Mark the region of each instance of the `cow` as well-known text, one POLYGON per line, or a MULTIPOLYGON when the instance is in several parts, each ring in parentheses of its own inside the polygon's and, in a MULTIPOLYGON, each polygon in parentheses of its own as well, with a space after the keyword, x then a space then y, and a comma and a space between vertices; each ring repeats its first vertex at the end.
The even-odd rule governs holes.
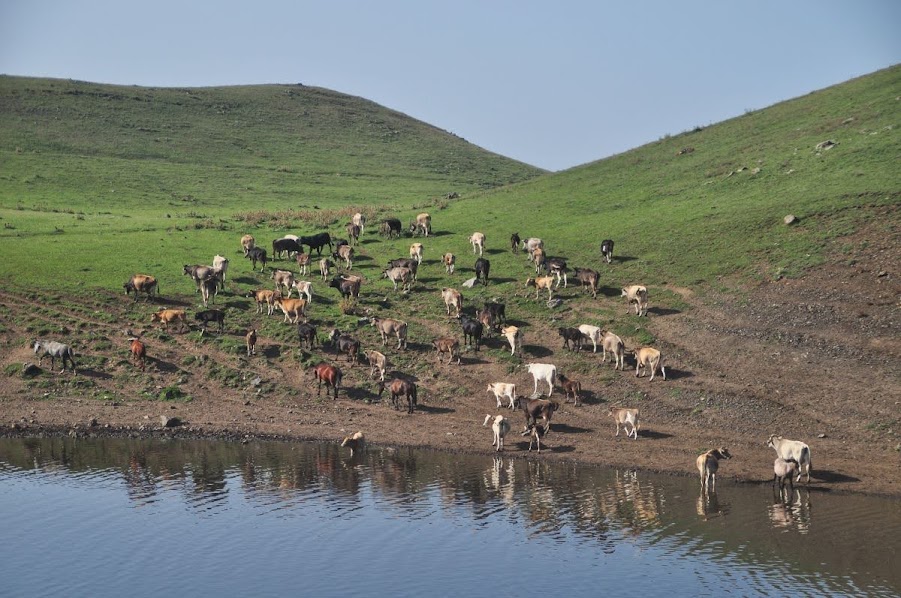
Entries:
POLYGON ((521 397, 516 400, 517 405, 524 413, 526 421, 526 430, 536 426, 539 418, 544 419, 545 423, 544 427, 545 434, 549 431, 550 423, 553 413, 559 408, 559 404, 553 401, 542 399, 530 399, 525 397, 521 397))
POLYGON ((402 228, 400 220, 395 218, 389 218, 381 221, 379 228, 379 233, 389 239, 400 236, 402 228))
POLYGON ((187 323, 186 312, 180 309, 165 309, 151 315, 151 323, 156 322, 160 322, 162 326, 165 330, 168 330, 170 323, 177 322, 180 330, 191 330, 187 323))
POLYGON ((274 299, 275 306, 282 310, 284 314, 284 323, 289 323, 298 324, 301 317, 305 317, 305 311, 307 304, 306 299, 292 299, 279 296, 274 299))
POLYGON ((257 333, 255 329, 252 329, 246 334, 245 339, 247 356, 255 355, 255 348, 257 341, 257 333))
POLYGON ((146 293, 146 299, 148 302, 154 293, 158 293, 159 289, 157 280, 154 276, 139 274, 134 274, 123 286, 127 295, 134 293, 134 302, 137 302, 139 293, 146 293))
POLYGON ((358 356, 360 349, 360 341, 359 341, 348 335, 341 334, 338 329, 333 329, 328 336, 337 353, 342 353, 346 354, 353 367, 358 361, 358 356))
POLYGON ((248 255, 249 250, 255 247, 255 240, 253 236, 248 234, 246 234, 241 237, 241 245, 244 256, 248 255))
POLYGON ((254 298, 257 305, 257 313, 262 314, 264 303, 267 307, 267 315, 271 316, 274 311, 276 298, 280 297, 280 292, 268 289, 259 289, 249 291, 245 296, 250 298, 254 298))
POLYGON ((252 269, 254 271, 259 261, 261 264, 261 272, 263 272, 268 262, 268 256, 266 250, 260 247, 253 247, 248 250, 248 253, 244 256, 252 262, 252 269))
POLYGON ((357 212, 352 217, 351 224, 358 227, 361 235, 364 231, 366 221, 366 217, 361 213, 357 212))
MULTIPOLYGON (((626 298, 628 306, 635 305, 636 316, 647 316, 648 310, 648 292, 646 287, 641 285, 632 285, 621 289, 621 296, 626 298)), ((629 312, 628 307, 626 313, 629 312)))
POLYGON ((585 268, 574 268, 574 274, 579 281, 582 289, 587 289, 591 293, 592 297, 596 299, 599 282, 599 273, 591 269, 585 268))
POLYGON ((521 240, 520 236, 517 231, 517 233, 511 233, 511 240, 510 238, 512 253, 516 254, 519 252, 521 240))
POLYGON ((728 450, 724 446, 716 449, 711 449, 700 455, 696 458, 696 463, 701 479, 702 488, 708 489, 715 492, 716 476, 719 460, 728 459, 732 457, 728 450))
POLYGON ((456 358, 457 364, 461 365, 461 359, 459 349, 459 340, 452 338, 440 338, 432 341, 432 345, 436 350, 439 360, 441 353, 449 353, 448 365, 456 358))
POLYGON ((473 248, 473 253, 475 254, 477 250, 480 257, 483 255, 484 244, 486 238, 484 234, 480 232, 475 232, 470 236, 469 241, 473 248))
POLYGON ((497 407, 500 408, 503 406, 502 399, 505 398, 509 399, 509 408, 513 410, 516 399, 516 384, 508 383, 494 382, 496 383, 489 383, 486 391, 494 393, 497 403, 497 407))
POLYGON ((538 396, 538 381, 548 382, 549 387, 549 392, 548 397, 552 396, 553 386, 557 375, 556 366, 552 364, 534 363, 529 363, 527 366, 528 372, 533 376, 534 384, 534 394, 538 396))
POLYGON ((307 253, 303 253, 302 250, 296 254, 295 258, 298 268, 299 274, 305 276, 309 274, 309 267, 311 260, 311 255, 307 253))
POLYGON ((348 245, 343 245, 336 248, 336 251, 332 254, 332 258, 336 260, 344 260, 344 266, 346 270, 350 270, 352 267, 352 260, 354 256, 354 248, 348 245))
POLYGON ((383 346, 387 345, 389 336, 396 336, 397 340, 397 349, 406 349, 407 345, 407 323, 396 319, 372 317, 370 320, 370 325, 378 330, 381 337, 383 346))
POLYGON ((456 258, 454 254, 447 252, 442 257, 442 262, 445 267, 446 274, 453 274, 455 267, 455 262, 456 258))
POLYGON ((130 346, 130 356, 135 365, 140 364, 140 368, 142 372, 145 371, 146 351, 146 345, 137 338, 133 337, 129 339, 131 341, 130 346))
POLYGON ((416 259, 406 258, 397 258, 399 259, 390 260, 387 264, 386 269, 397 268, 407 268, 411 270, 414 282, 416 280, 419 263, 416 259))
POLYGON ((387 269, 382 272, 382 277, 390 280, 393 284, 395 292, 398 288, 398 283, 401 283, 403 292, 411 292, 414 277, 411 269, 403 267, 395 267, 393 268, 387 269))
POLYGON ((221 281, 223 288, 225 287, 226 275, 230 263, 228 259, 218 254, 214 256, 212 266, 215 274, 221 281))
POLYGON ((200 292, 201 283, 215 274, 212 266, 200 265, 183 265, 183 271, 184 275, 191 277, 194 282, 195 282, 196 286, 195 292, 200 292))
POLYGON ((210 322, 214 322, 218 324, 218 330, 221 335, 224 331, 225 312, 216 308, 195 313, 195 320, 201 322, 201 337, 206 331, 206 327, 210 322))
POLYGON ((362 232, 360 226, 351 223, 346 224, 346 230, 348 234, 350 241, 350 245, 356 245, 362 232))
POLYGON ((659 365, 663 380, 666 380, 666 373, 661 352, 656 349, 648 347, 643 347, 632 351, 635 356, 636 362, 636 377, 640 377, 640 370, 643 366, 651 371, 650 381, 652 381, 659 365))
POLYGON ((331 238, 328 232, 324 232, 313 235, 307 236, 301 236, 297 243, 300 245, 305 245, 309 247, 309 253, 312 253, 314 248, 317 252, 317 256, 321 256, 322 249, 325 245, 329 245, 329 252, 333 252, 331 238))
POLYGON ((370 378, 373 378, 377 374, 380 381, 384 382, 388 364, 388 358, 382 353, 375 350, 367 350, 364 353, 370 365, 370 378))
POLYGON ((279 259, 284 251, 287 255, 287 257, 290 257, 292 253, 298 253, 303 250, 295 239, 283 238, 272 240, 272 254, 274 259, 279 259))
POLYGON ((427 213, 422 213, 417 216, 415 220, 411 222, 409 230, 414 237, 418 233, 428 237, 432 230, 431 223, 431 216, 427 213))
POLYGON ((523 334, 519 328, 513 325, 502 328, 501 334, 505 336, 511 347, 511 355, 515 355, 517 349, 522 357, 522 350, 523 334))
POLYGON ((607 239, 602 241, 600 249, 601 253, 607 264, 609 264, 612 262, 612 258, 614 245, 614 240, 607 239))
MULTIPOLYGON (((391 401, 395 410, 398 410, 398 398, 404 396, 407 400, 408 406, 407 411, 408 415, 414 413, 414 409, 417 404, 417 387, 412 381, 400 378, 395 378, 388 386, 391 396, 391 401)), ((381 381, 379 385, 379 397, 381 397, 386 387, 385 381, 381 381)))
POLYGON ((359 279, 353 279, 349 280, 343 278, 335 277, 329 284, 330 287, 338 290, 344 298, 354 297, 355 298, 359 297, 361 283, 359 279))
POLYGON ((410 258, 416 260, 418 264, 422 264, 423 254, 423 247, 422 243, 414 243, 410 245, 409 254, 410 258))
POLYGON ((473 343, 477 352, 479 349, 484 328, 482 323, 467 316, 461 314, 459 317, 463 332, 464 338, 464 343, 469 344, 473 343))
POLYGON ((311 351, 314 347, 317 340, 317 332, 315 326, 305 322, 297 325, 297 331, 299 343, 303 347, 308 346, 311 351))
POLYGON ((48 356, 51 358, 51 372, 55 365, 55 359, 60 357, 62 364, 61 372, 65 371, 67 362, 71 364, 73 374, 77 374, 74 358, 74 352, 71 346, 66 344, 54 341, 49 341, 35 340, 33 343, 34 354, 40 356, 38 365, 42 365, 43 359, 48 356))
POLYGON ((476 260, 474 267, 477 281, 482 281, 485 286, 487 287, 490 268, 490 261, 481 257, 476 260))
POLYGON ((337 367, 320 361, 312 370, 314 377, 317 381, 317 397, 321 392, 321 387, 324 382, 326 389, 326 396, 328 396, 328 390, 330 386, 333 390, 333 398, 337 400, 337 393, 343 376, 341 370, 337 367))
POLYGON ((442 288, 442 297, 445 303, 447 316, 450 316, 451 307, 453 307, 456 312, 455 317, 459 317, 461 313, 463 298, 462 294, 454 289, 450 288, 442 288))

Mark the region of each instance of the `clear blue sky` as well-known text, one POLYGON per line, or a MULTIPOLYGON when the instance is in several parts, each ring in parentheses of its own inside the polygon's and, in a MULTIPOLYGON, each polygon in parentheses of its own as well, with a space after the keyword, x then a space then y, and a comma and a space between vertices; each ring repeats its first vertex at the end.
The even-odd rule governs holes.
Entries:
POLYGON ((551 170, 560 170, 612 155, 670 134, 713 123, 901 62, 901 0, 765 0, 758 2, 663 0, 606 2, 602 1, 382 0, 357 1, 223 0, 219 2, 99 0, 0 0, 0 73, 151 86, 201 86, 264 83, 303 83, 361 96, 454 133, 486 149, 551 170))

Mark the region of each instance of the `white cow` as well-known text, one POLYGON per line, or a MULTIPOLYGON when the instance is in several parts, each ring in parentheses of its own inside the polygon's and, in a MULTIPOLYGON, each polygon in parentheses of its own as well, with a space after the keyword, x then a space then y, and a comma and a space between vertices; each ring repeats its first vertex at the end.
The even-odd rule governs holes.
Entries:
POLYGON ((580 325, 577 329, 590 339, 593 345, 593 352, 595 352, 599 343, 602 343, 603 333, 602 329, 599 327, 591 325, 580 325))
POLYGON ((489 383, 487 387, 487 392, 493 392, 496 398, 498 408, 502 408, 502 398, 509 398, 509 408, 514 409, 516 397, 516 388, 515 384, 498 382, 494 383, 489 383))
POLYGON ((502 415, 493 416, 487 414, 482 426, 487 426, 489 421, 493 420, 492 427, 494 438, 492 445, 497 447, 496 451, 501 451, 503 448, 505 435, 510 431, 511 427, 509 421, 502 415))
POLYGON ((553 386, 556 380, 556 366, 551 364, 535 363, 530 363, 528 366, 528 372, 533 376, 534 384, 534 394, 538 394, 538 385, 539 381, 547 382, 549 386, 549 392, 548 397, 552 396, 553 386))
POLYGON ((478 248, 478 253, 480 257, 483 255, 483 251, 485 239, 485 235, 480 232, 473 233, 469 239, 469 241, 472 245, 474 254, 478 248))
POLYGON ((799 464, 798 475, 796 481, 800 481, 801 475, 806 471, 807 478, 806 480, 809 484, 812 464, 810 449, 806 443, 799 441, 785 439, 781 436, 771 435, 767 442, 767 446, 776 450, 778 456, 784 460, 793 459, 799 464))

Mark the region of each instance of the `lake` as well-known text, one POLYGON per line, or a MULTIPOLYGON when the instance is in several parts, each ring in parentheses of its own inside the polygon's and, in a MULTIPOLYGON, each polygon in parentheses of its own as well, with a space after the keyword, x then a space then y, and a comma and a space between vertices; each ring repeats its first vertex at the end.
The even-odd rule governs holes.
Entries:
POLYGON ((718 483, 716 493, 703 493, 697 478, 582 466, 539 459, 496 458, 407 449, 371 448, 353 457, 335 444, 54 438, 0 439, 0 514, 4 540, 0 545, 0 596, 151 596, 170 595, 229 596, 493 596, 538 595, 597 596, 621 594, 644 596, 852 595, 899 596, 901 588, 901 500, 800 490, 780 496, 768 485, 718 483))

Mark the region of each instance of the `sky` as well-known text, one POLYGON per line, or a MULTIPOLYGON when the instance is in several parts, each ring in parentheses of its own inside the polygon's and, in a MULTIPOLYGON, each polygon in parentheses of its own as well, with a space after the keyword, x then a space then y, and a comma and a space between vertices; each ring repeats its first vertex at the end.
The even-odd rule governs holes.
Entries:
POLYGON ((427 0, 256 0, 252 1, 0 0, 0 73, 130 85, 191 87, 275 83, 316 85, 368 99, 448 131, 486 149, 554 172, 603 158, 661 138, 737 116, 901 62, 901 0, 762 0, 754 3, 723 0, 545 0, 461 0, 438 2, 427 0))

